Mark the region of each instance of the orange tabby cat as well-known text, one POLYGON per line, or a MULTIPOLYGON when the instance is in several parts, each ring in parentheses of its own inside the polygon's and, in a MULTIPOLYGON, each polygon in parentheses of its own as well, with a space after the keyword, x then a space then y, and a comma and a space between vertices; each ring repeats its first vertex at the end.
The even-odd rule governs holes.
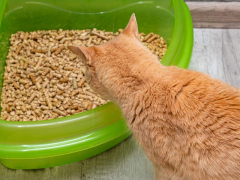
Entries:
POLYGON ((126 28, 121 35, 102 45, 94 47, 69 46, 70 50, 78 55, 88 65, 87 79, 94 90, 119 105, 126 119, 128 125, 148 156, 154 164, 156 176, 156 179, 187 180, 207 180, 211 179, 218 180, 222 179, 227 180, 236 179, 240 180, 240 90, 232 87, 218 80, 213 79, 202 73, 178 68, 173 66, 167 67, 160 64, 157 57, 140 42, 138 36, 138 29, 135 15, 133 14, 126 28))

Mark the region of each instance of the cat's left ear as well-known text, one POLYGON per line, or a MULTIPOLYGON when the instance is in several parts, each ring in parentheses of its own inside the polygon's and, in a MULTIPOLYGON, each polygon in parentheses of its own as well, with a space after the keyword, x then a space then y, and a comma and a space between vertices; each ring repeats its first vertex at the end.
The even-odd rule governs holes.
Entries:
POLYGON ((136 18, 134 12, 131 17, 127 26, 123 32, 123 33, 132 35, 136 37, 138 40, 139 38, 138 27, 136 18))
POLYGON ((69 44, 68 49, 71 51, 75 54, 80 57, 81 61, 82 60, 89 65, 91 65, 95 54, 95 49, 94 47, 90 47, 78 46, 70 45, 69 44))

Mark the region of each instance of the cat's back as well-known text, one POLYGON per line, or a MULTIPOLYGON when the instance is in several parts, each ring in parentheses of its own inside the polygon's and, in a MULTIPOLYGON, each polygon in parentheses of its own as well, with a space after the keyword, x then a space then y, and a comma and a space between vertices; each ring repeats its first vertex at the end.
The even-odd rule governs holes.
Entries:
POLYGON ((226 136, 240 134, 240 90, 225 83, 219 80, 210 77, 202 73, 198 72, 171 67, 168 71, 176 73, 170 78, 173 80, 168 80, 169 92, 167 96, 171 99, 172 110, 172 114, 184 119, 187 118, 193 127, 200 125, 204 128, 204 131, 217 135, 215 134, 218 132, 222 134, 219 138, 223 137, 226 141, 226 136))
POLYGON ((155 131, 150 129, 156 138, 157 145, 161 150, 160 157, 161 161, 165 160, 177 169, 183 173, 187 173, 193 179, 240 179, 240 90, 218 80, 212 78, 202 73, 188 70, 181 69, 174 67, 167 67, 156 73, 152 79, 152 84, 147 91, 150 95, 147 100, 151 99, 152 107, 147 109, 150 118, 158 118, 154 127, 159 126, 164 132, 155 131), (165 147, 167 141, 172 146, 165 147), (163 150, 163 144, 160 142, 164 142, 165 148, 163 150))
POLYGON ((175 124, 184 129, 181 129, 189 134, 184 137, 187 137, 188 145, 186 148, 190 148, 192 151, 189 157, 189 165, 192 162, 197 162, 199 167, 202 167, 202 172, 216 179, 240 179, 240 172, 239 168, 240 164, 240 90, 218 80, 212 78, 202 73, 192 71, 173 68, 169 68, 169 71, 174 73, 170 82, 171 92, 173 95, 171 100, 173 114, 175 114, 171 117, 180 123, 175 124))

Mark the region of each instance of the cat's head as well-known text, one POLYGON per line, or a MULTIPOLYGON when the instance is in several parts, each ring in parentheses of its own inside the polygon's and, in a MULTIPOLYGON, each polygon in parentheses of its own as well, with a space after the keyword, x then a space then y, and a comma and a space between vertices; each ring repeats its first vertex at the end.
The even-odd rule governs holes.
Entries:
POLYGON ((135 45, 136 43, 141 45, 138 34, 138 28, 136 19, 135 14, 132 14, 128 24, 124 31, 118 36, 108 42, 98 46, 87 47, 83 46, 68 46, 69 50, 78 55, 78 58, 85 63, 87 67, 86 78, 87 81, 94 90, 105 97, 110 98, 107 96, 110 92, 107 92, 108 87, 107 86, 108 81, 110 78, 113 82, 117 75, 119 75, 115 72, 121 73, 118 71, 125 66, 131 57, 129 53, 131 48, 127 48, 135 45))

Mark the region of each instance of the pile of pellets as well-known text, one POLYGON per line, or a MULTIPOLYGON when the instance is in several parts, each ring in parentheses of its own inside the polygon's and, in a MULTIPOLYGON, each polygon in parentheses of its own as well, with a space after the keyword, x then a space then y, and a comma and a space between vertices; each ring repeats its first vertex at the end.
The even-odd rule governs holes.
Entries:
MULTIPOLYGON (((121 33, 122 29, 115 33, 95 29, 79 30, 61 30, 57 30, 26 32, 18 32, 10 37, 10 47, 6 62, 1 100, 1 118, 8 121, 35 121, 51 119, 67 116, 89 110, 104 104, 108 103, 92 90, 86 82, 85 76, 86 68, 78 59, 76 55, 69 51, 67 47, 69 45, 96 46, 105 43, 121 33)), ((144 45, 148 48, 161 59, 167 50, 167 45, 165 40, 157 34, 151 33, 147 35, 140 33, 139 36, 144 45)))

